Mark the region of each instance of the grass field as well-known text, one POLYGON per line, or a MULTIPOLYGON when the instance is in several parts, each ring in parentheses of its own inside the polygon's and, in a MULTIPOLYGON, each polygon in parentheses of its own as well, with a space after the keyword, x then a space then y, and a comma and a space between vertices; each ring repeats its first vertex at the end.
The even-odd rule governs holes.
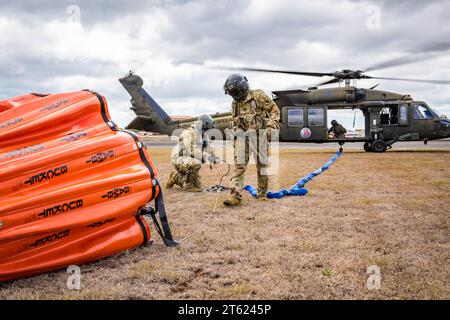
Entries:
MULTIPOLYGON (((12 298, 25 299, 117 299, 214 299, 218 298, 249 299, 450 299, 450 152, 427 152, 395 151, 379 154, 352 151, 344 153, 330 169, 307 185, 310 193, 304 197, 295 197, 259 202, 245 195, 243 207, 228 209, 221 204, 227 194, 188 194, 176 189, 165 192, 167 210, 175 237, 183 242, 178 248, 166 248, 155 232, 153 245, 125 252, 82 267, 81 291, 72 291, 65 288, 68 275, 64 270, 0 285, 0 299, 12 298), (377 265, 381 271, 381 286, 379 290, 367 288, 367 267, 377 265)), ((334 151, 281 150, 280 173, 271 180, 271 190, 289 186, 301 177, 325 163, 334 151)), ((169 149, 156 149, 149 151, 164 184, 170 170, 169 149)), ((201 174, 205 186, 216 184, 220 173, 204 165, 201 174)), ((255 185, 256 175, 254 166, 250 166, 246 181, 255 185)))

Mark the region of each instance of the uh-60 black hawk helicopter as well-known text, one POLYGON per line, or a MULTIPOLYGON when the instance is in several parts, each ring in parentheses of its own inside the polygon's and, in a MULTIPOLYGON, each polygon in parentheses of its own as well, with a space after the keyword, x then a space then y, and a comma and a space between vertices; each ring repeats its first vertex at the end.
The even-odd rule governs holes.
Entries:
MULTIPOLYGON (((450 84, 450 80, 433 80, 375 77, 367 75, 362 70, 345 70, 328 73, 265 69, 255 68, 240 68, 214 67, 214 69, 222 69, 302 75, 317 77, 328 76, 333 78, 306 90, 300 89, 295 90, 273 91, 274 100, 280 109, 281 114, 280 123, 280 141, 291 142, 327 143, 364 142, 364 150, 368 152, 384 152, 398 141, 427 141, 450 137, 450 119, 428 106, 426 102, 414 100, 410 95, 379 90, 375 90, 376 86, 369 88, 359 88, 350 85, 350 80, 374 79, 424 82, 440 84, 450 84), (330 137, 328 133, 328 110, 346 109, 361 110, 365 119, 365 129, 362 136, 339 138, 330 137), (339 83, 339 87, 318 89, 319 85, 339 83), (345 86, 340 86, 341 82, 345 82, 345 86)), ((149 131, 170 135, 175 130, 189 127, 197 118, 174 121, 142 87, 143 81, 140 77, 130 72, 126 77, 118 79, 131 96, 132 110, 138 115, 126 128, 131 129, 149 131)), ((216 128, 223 131, 230 126, 231 112, 211 114, 216 122, 216 128)), ((402 62, 390 61, 367 70, 379 69, 409 62, 402 62)))

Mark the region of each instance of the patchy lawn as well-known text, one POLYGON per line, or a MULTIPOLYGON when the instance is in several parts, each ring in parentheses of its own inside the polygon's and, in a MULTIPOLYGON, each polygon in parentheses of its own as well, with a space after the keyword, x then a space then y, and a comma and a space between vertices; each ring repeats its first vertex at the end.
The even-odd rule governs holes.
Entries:
MULTIPOLYGON (((63 270, 0 285, 0 299, 110 299, 213 299, 217 298, 250 299, 450 299, 450 152, 429 152, 391 151, 384 154, 377 154, 352 151, 343 154, 332 167, 307 185, 309 192, 306 197, 292 197, 259 203, 245 194, 243 207, 228 209, 221 204, 227 194, 186 194, 177 189, 165 192, 166 205, 173 233, 183 243, 177 248, 166 248, 155 232, 153 245, 125 252, 82 267, 81 291, 69 291, 66 286, 68 274, 63 270), (373 264, 381 269, 381 289, 368 290, 366 269, 373 264)), ((279 175, 271 180, 271 190, 289 186, 308 173, 324 164, 334 152, 330 151, 281 150, 279 175)), ((169 149, 158 148, 149 150, 162 182, 167 180, 170 167, 169 149)), ((212 171, 205 165, 201 172, 205 186, 216 184, 221 172, 227 171, 223 165, 212 171)), ((246 181, 256 185, 255 166, 250 166, 246 181)))

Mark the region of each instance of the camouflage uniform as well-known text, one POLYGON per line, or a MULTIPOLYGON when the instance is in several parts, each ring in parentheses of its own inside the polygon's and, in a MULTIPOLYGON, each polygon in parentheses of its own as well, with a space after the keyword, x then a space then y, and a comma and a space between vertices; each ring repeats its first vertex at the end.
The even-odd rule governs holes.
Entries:
POLYGON ((210 161, 211 157, 216 156, 212 145, 204 142, 202 136, 201 131, 198 130, 195 125, 193 125, 182 132, 177 145, 172 152, 172 162, 174 169, 170 174, 166 187, 170 188, 175 184, 181 187, 186 191, 201 191, 201 182, 199 174, 202 163, 210 161))
POLYGON ((347 132, 346 130, 341 124, 337 123, 336 122, 328 131, 328 133, 332 133, 334 134, 334 138, 345 138, 345 133, 347 132))
POLYGON ((240 144, 239 138, 235 138, 233 143, 235 168, 230 184, 231 193, 231 197, 239 203, 242 197, 240 191, 243 186, 244 177, 247 165, 251 154, 256 157, 256 161, 258 185, 258 198, 265 198, 268 187, 269 178, 264 170, 267 166, 267 159, 261 159, 261 155, 258 152, 261 143, 265 143, 264 150, 269 150, 268 139, 261 139, 260 130, 266 130, 267 128, 278 129, 278 125, 280 114, 278 107, 270 97, 265 94, 262 90, 249 90, 241 102, 233 100, 232 105, 232 121, 231 125, 234 131, 241 129, 245 132, 250 129, 256 131, 256 144, 257 150, 251 150, 251 145, 248 138, 242 139, 243 145, 240 144), (238 154, 244 152, 246 154, 238 154), (237 160, 244 160, 243 162, 237 160))

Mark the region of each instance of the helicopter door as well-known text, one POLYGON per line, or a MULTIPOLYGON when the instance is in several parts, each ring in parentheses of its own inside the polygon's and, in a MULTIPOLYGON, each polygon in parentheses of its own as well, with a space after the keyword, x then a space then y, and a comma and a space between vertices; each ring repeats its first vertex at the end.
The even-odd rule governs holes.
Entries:
POLYGON ((383 133, 384 139, 389 140, 394 139, 398 133, 399 119, 399 110, 398 105, 389 105, 382 109, 380 113, 380 125, 383 129, 383 133))
POLYGON ((305 112, 305 108, 299 107, 284 107, 282 110, 282 115, 283 123, 281 127, 281 131, 280 133, 282 141, 299 141, 301 138, 300 132, 304 127, 306 114, 305 112))
POLYGON ((420 139, 430 138, 433 134, 434 128, 434 117, 427 105, 420 103, 413 103, 413 130, 418 133, 419 131, 420 139))
POLYGON ((391 105, 387 106, 381 110, 380 115, 380 125, 383 129, 383 136, 385 140, 390 140, 411 133, 410 119, 409 104, 401 104, 399 105, 391 105))
POLYGON ((310 129, 311 135, 309 140, 327 140, 328 136, 327 119, 326 120, 327 111, 327 107, 318 107, 314 106, 316 107, 312 107, 304 108, 307 109, 307 120, 306 127, 310 129))

